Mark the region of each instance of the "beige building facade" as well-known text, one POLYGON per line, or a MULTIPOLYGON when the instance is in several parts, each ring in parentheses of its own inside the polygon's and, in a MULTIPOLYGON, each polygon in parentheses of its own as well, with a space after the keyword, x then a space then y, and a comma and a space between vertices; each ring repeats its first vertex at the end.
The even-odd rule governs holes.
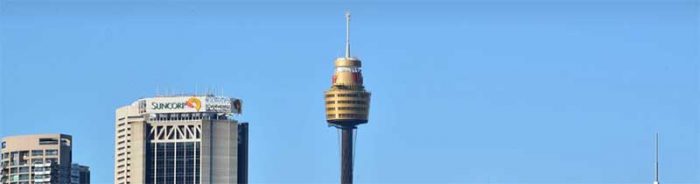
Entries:
POLYGON ((72 158, 72 136, 63 134, 39 134, 37 135, 28 135, 12 136, 3 138, 1 144, 1 158, 0 183, 5 184, 42 184, 65 183, 70 183, 71 166, 72 158))
POLYGON ((131 104, 117 109, 115 120, 115 184, 158 183, 186 183, 197 184, 240 183, 239 172, 238 148, 242 143, 238 138, 239 122, 232 118, 241 112, 241 103, 239 99, 209 95, 185 95, 181 96, 164 96, 140 99, 131 104))

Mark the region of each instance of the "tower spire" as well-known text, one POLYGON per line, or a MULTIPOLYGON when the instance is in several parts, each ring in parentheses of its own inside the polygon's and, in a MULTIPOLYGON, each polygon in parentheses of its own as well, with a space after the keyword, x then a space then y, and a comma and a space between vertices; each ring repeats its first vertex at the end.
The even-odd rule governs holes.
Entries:
POLYGON ((345 11, 346 23, 346 32, 345 49, 345 58, 350 58, 350 42, 349 38, 350 32, 350 17, 351 15, 349 10, 347 10, 345 11))
POLYGON ((655 179, 653 183, 654 184, 659 184, 659 135, 657 131, 655 139, 655 179))

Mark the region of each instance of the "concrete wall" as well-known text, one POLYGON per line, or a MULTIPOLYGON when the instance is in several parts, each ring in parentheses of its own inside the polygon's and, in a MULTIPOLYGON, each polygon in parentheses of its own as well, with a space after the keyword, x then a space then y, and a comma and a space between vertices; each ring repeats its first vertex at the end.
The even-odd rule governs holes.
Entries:
POLYGON ((202 151, 202 184, 225 183, 237 183, 237 164, 238 126, 236 122, 232 122, 228 120, 205 120, 203 124, 202 151))
POLYGON ((131 128, 131 155, 130 153, 131 158, 130 162, 131 166, 129 167, 131 171, 130 174, 130 183, 145 183, 146 177, 144 172, 153 172, 146 170, 146 157, 151 155, 146 155, 149 143, 147 142, 146 138, 148 131, 148 127, 145 122, 130 122, 131 128))

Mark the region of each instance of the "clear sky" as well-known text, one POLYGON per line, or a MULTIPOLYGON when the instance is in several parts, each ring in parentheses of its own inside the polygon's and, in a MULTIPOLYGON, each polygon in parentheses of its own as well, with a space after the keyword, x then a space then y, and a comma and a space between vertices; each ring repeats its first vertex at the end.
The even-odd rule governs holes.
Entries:
POLYGON ((343 54, 344 9, 352 9, 352 54, 362 59, 366 86, 372 93, 370 122, 358 129, 355 180, 361 183, 651 183, 654 171, 653 136, 658 131, 661 135, 661 178, 664 183, 700 183, 700 143, 699 6, 697 1, 566 1, 430 2, 367 1, 243 2, 182 0, 178 1, 46 1, 0 0, 0 136, 58 132, 74 135, 74 161, 91 166, 94 183, 109 183, 113 181, 114 110, 139 98, 172 92, 201 92, 208 88, 244 100, 244 114, 236 118, 250 122, 250 182, 255 183, 336 183, 339 179, 339 144, 337 131, 325 124, 323 93, 330 85, 334 58, 343 54))

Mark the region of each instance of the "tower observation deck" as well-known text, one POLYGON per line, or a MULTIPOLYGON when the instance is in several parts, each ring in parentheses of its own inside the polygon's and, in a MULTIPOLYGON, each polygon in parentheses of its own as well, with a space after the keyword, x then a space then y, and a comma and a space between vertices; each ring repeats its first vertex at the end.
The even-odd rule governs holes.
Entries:
POLYGON ((332 79, 332 85, 325 93, 326 118, 329 126, 335 127, 341 130, 342 137, 341 144, 341 184, 353 183, 353 159, 354 139, 353 135, 357 125, 363 124, 368 122, 368 115, 370 103, 370 93, 366 91, 363 85, 363 78, 361 68, 361 62, 358 58, 350 56, 349 35, 350 12, 346 12, 346 35, 345 56, 335 59, 335 70, 332 79))
MULTIPOLYGON (((361 61, 357 58, 350 56, 348 35, 346 38, 346 52, 344 57, 340 57, 335 60, 335 70, 332 79, 332 85, 330 89, 325 92, 326 112, 327 121, 331 126, 342 127, 354 127, 359 124, 367 123, 368 119, 368 115, 370 98, 370 93, 366 91, 363 85, 363 78, 361 68, 361 61)), ((350 14, 346 12, 346 17, 349 30, 349 22, 350 14)))

